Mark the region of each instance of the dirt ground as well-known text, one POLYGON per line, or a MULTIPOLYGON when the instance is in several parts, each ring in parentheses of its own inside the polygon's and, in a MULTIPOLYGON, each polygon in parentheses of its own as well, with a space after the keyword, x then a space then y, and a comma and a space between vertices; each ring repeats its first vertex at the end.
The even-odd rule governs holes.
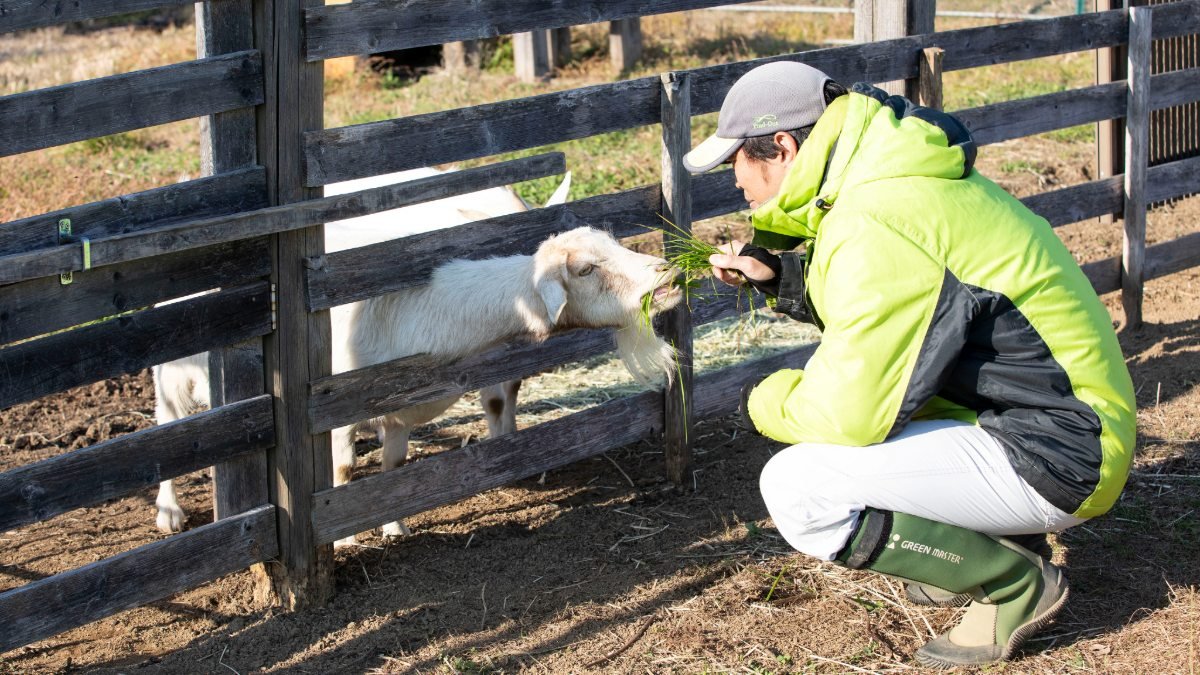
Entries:
MULTIPOLYGON (((697 431, 694 490, 678 493, 664 482, 661 447, 651 439, 530 479, 412 518, 413 537, 389 544, 374 533, 363 536, 361 547, 337 552, 336 597, 325 607, 287 614, 254 601, 250 573, 237 573, 190 591, 0 655, 0 673, 105 672, 221 673, 486 672, 885 672, 919 670, 910 658, 921 644, 956 621, 956 610, 932 610, 906 605, 895 582, 813 561, 789 550, 771 524, 757 491, 757 473, 779 445, 740 433, 731 418, 705 421, 697 431)), ((1148 283, 1145 327, 1120 333, 1140 405, 1137 467, 1115 511, 1056 537, 1055 556, 1073 582, 1072 600, 1057 622, 1028 644, 1020 660, 992 669, 1007 672, 1197 673, 1200 669, 1200 360, 1200 271, 1192 270, 1148 283)), ((145 371, 0 412, 0 471, 152 425, 152 385, 145 371)), ((160 539, 153 525, 153 491, 149 491, 0 535, 0 591, 160 539)), ((982 168, 1018 195, 1090 179, 1087 147, 1034 140, 985 149, 982 168)), ((1120 248, 1119 226, 1090 222, 1059 230, 1081 261, 1115 254, 1120 248)), ((1149 226, 1151 244, 1196 230, 1200 197, 1153 211, 1149 226)), ((465 433, 483 436, 483 422, 477 414, 417 437, 418 454, 456 446, 465 433)), ((181 480, 181 498, 194 526, 210 520, 210 480, 200 472, 181 480)), ((1117 298, 1106 297, 1116 323, 1122 319, 1117 298)), ((539 393, 527 387, 522 398, 532 406, 539 393)), ((376 452, 359 474, 379 466, 376 452)))

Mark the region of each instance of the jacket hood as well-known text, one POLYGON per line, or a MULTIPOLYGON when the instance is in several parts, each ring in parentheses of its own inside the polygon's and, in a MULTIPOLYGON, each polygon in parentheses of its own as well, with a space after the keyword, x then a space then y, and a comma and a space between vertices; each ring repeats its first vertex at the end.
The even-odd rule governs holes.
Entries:
POLYGON ((754 243, 768 248, 790 249, 815 236, 820 223, 842 194, 852 192, 854 187, 879 180, 912 177, 959 179, 971 174, 976 154, 976 145, 969 131, 957 118, 943 112, 917 105, 900 96, 890 95, 870 84, 853 85, 849 94, 832 102, 803 144, 777 195, 754 211, 751 217, 755 230, 754 243))

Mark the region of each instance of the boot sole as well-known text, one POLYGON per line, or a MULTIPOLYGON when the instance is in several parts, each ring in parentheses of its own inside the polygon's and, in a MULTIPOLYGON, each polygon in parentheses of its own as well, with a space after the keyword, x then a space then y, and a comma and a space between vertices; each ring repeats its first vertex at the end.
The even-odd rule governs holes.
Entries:
POLYGON ((1024 642, 1056 617, 1065 605, 1069 595, 1069 584, 1064 575, 1062 579, 1062 593, 1058 600, 1044 612, 1030 621, 1018 627, 1013 633, 998 658, 982 660, 977 662, 957 661, 946 660, 930 654, 919 651, 914 655, 916 661, 926 666, 941 669, 950 669, 968 666, 976 666, 1010 660, 1024 642))

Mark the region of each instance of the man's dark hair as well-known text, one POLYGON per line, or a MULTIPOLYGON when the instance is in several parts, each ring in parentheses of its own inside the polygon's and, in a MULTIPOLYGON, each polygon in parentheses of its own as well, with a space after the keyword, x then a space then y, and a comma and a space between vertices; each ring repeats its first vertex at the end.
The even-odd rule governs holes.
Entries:
MULTIPOLYGON (((774 141, 773 134, 749 138, 748 137, 742 147, 749 158, 758 161, 764 161, 773 159, 781 153, 782 147, 774 141)), ((847 94, 846 88, 836 82, 829 80, 824 84, 824 98, 827 105, 840 96, 847 94)), ((787 131, 796 141, 798 147, 806 140, 815 125, 811 125, 801 128, 787 131)))

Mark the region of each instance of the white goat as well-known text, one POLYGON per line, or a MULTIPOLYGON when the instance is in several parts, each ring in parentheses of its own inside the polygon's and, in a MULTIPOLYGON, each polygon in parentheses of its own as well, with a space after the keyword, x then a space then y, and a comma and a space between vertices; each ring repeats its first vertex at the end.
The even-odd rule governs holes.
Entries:
MULTIPOLYGON (((661 259, 629 251, 604 232, 581 227, 544 241, 534 256, 514 256, 473 261, 453 260, 435 269, 430 284, 331 309, 334 372, 341 372, 423 352, 449 360, 484 350, 519 335, 540 341, 554 332, 579 327, 616 327, 618 353, 638 381, 657 387, 673 373, 672 349, 640 324, 641 297, 651 293, 655 312, 675 305, 680 298, 661 259)), ((390 470, 405 461, 411 429, 438 416, 457 400, 458 396, 419 405, 333 431, 334 485, 350 481, 354 462, 353 432, 360 427, 376 427, 383 447, 383 470, 390 470)), ((156 410, 160 424, 208 406, 207 355, 197 355, 155 367, 156 410)), ((516 388, 519 380, 492 387, 481 395, 492 436, 513 431, 516 388)), ((377 224, 347 221, 326 226, 327 249, 332 251, 390 238, 381 235, 377 224)), ((181 530, 185 516, 177 501, 172 481, 163 481, 157 502, 159 528, 168 532, 181 530)), ((384 526, 385 537, 406 533, 403 524, 393 522, 384 526)), ((479 217, 474 209, 462 213, 466 221, 479 217)), ((513 209, 524 207, 511 193, 513 209)), ((482 200, 470 200, 471 208, 485 205, 482 200)))

